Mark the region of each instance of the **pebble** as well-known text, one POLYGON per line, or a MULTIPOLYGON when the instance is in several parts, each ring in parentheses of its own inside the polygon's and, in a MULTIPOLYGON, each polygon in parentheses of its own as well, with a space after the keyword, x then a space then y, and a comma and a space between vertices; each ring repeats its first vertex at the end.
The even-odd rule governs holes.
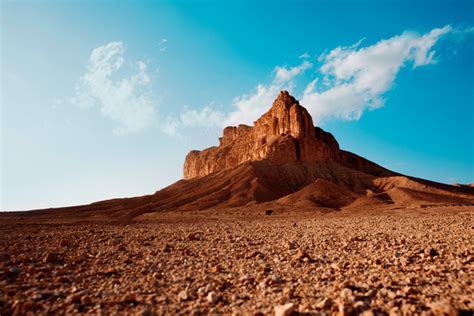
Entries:
POLYGON ((436 315, 451 316, 458 316, 459 314, 458 312, 449 302, 445 301, 437 301, 439 302, 434 302, 428 305, 430 307, 432 312, 436 315))
POLYGON ((185 301, 189 299, 188 293, 187 290, 183 290, 178 293, 178 300, 181 301, 185 301))
POLYGON ((331 308, 333 302, 331 298, 324 298, 324 299, 317 303, 315 307, 318 309, 326 310, 331 308))
POLYGON ((70 245, 70 241, 66 239, 62 239, 61 241, 60 239, 59 246, 64 247, 66 247, 70 245))
POLYGON ((128 293, 124 295, 122 299, 123 302, 132 303, 137 301, 137 298, 135 293, 128 293))
POLYGON ((353 314, 354 312, 354 310, 351 304, 347 303, 342 303, 342 302, 338 304, 338 315, 341 316, 349 316, 353 314))
POLYGON ((298 249, 296 253, 293 257, 293 260, 298 261, 304 261, 311 260, 311 259, 307 253, 303 250, 302 249, 298 249))
POLYGON ((292 315, 295 309, 295 307, 294 303, 289 303, 282 305, 278 305, 274 306, 274 315, 277 316, 288 316, 292 315))
POLYGON ((83 295, 80 299, 81 304, 85 305, 89 305, 92 304, 92 300, 90 296, 88 295, 83 295))
POLYGON ((207 297, 207 301, 212 304, 217 302, 218 300, 218 296, 212 291, 208 293, 207 297))
POLYGON ((60 257, 59 254, 55 253, 52 253, 50 252, 45 254, 43 261, 46 263, 56 263, 60 261, 60 257))

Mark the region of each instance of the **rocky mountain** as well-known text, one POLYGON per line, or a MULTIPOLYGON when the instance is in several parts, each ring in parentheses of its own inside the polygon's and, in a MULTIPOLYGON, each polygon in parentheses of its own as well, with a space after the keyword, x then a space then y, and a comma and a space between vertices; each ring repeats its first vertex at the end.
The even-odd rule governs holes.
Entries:
POLYGON ((286 91, 282 91, 277 97, 270 109, 251 126, 243 125, 225 128, 217 146, 200 151, 194 150, 187 155, 184 164, 184 179, 150 195, 140 197, 108 200, 76 207, 42 210, 25 213, 39 217, 80 218, 91 220, 147 220, 162 212, 175 212, 209 210, 221 211, 238 208, 249 210, 289 208, 293 210, 348 211, 388 209, 403 209, 415 207, 430 207, 448 205, 474 205, 474 187, 449 185, 406 176, 393 172, 355 154, 342 150, 333 135, 315 126, 309 113, 299 102, 286 91))
POLYGON ((373 174, 382 175, 393 175, 393 173, 379 166, 351 153, 340 150, 338 142, 332 135, 313 125, 312 118, 306 109, 300 105, 298 101, 286 91, 282 91, 275 100, 272 107, 255 122, 253 127, 242 125, 235 127, 226 127, 223 132, 223 136, 219 138, 219 146, 206 149, 202 151, 192 151, 187 155, 184 165, 184 179, 190 179, 205 176, 212 173, 234 167, 244 162, 265 160, 278 166, 293 162, 309 163, 335 161, 345 166, 373 174))

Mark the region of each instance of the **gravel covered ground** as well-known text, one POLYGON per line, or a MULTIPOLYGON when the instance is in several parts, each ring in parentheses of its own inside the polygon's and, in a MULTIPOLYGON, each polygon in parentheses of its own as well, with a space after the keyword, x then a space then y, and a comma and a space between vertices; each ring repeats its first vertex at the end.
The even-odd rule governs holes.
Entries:
POLYGON ((289 315, 293 309, 295 314, 324 315, 378 314, 403 315, 421 314, 430 315, 472 315, 474 308, 474 210, 465 209, 462 213, 441 214, 440 210, 433 213, 354 216, 335 214, 304 216, 259 215, 243 217, 228 217, 218 221, 214 219, 168 219, 152 223, 138 223, 126 225, 96 224, 86 223, 70 225, 23 224, 3 223, 0 228, 0 315, 97 313, 112 314, 188 314, 289 315))

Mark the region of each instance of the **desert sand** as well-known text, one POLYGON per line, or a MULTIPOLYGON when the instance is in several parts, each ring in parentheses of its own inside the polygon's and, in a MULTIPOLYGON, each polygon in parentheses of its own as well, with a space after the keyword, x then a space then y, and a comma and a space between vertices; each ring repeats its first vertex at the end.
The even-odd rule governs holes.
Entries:
POLYGON ((350 315, 359 313, 389 315, 471 315, 474 309, 474 254, 472 241, 474 236, 474 211, 470 206, 391 210, 377 214, 314 211, 301 213, 275 209, 272 215, 250 209, 231 212, 223 216, 221 212, 200 212, 177 215, 172 213, 154 216, 153 220, 145 218, 132 224, 106 224, 97 222, 68 224, 48 223, 21 223, 15 218, 3 218, 0 243, 0 311, 1 315, 98 313, 107 314, 209 314, 268 315, 274 313, 275 306, 290 304, 297 313, 312 315, 350 315))
POLYGON ((183 179, 153 194, 131 198, 119 198, 80 206, 19 212, 0 212, 0 315, 95 314, 173 315, 177 314, 276 315, 472 315, 474 311, 474 187, 469 185, 449 185, 416 178, 389 170, 355 154, 342 150, 333 135, 313 125, 311 116, 288 92, 282 91, 269 110, 251 126, 241 125, 224 129, 219 145, 200 151, 191 151, 185 159, 183 179))

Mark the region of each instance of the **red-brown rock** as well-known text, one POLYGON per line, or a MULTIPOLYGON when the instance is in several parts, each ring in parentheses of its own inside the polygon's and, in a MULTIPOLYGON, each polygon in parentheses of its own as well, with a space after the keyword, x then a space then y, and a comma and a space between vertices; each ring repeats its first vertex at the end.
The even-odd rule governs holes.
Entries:
POLYGON ((262 160, 268 160, 277 165, 281 165, 293 161, 305 161, 312 162, 332 160, 339 160, 339 145, 332 135, 319 128, 315 128, 311 117, 305 108, 301 106, 297 100, 286 91, 282 91, 274 102, 272 107, 255 122, 253 128, 242 124, 237 127, 225 127, 223 135, 219 140, 220 145, 200 151, 192 151, 187 155, 184 166, 184 178, 187 179, 204 176, 212 173, 234 167, 244 162, 262 160))

